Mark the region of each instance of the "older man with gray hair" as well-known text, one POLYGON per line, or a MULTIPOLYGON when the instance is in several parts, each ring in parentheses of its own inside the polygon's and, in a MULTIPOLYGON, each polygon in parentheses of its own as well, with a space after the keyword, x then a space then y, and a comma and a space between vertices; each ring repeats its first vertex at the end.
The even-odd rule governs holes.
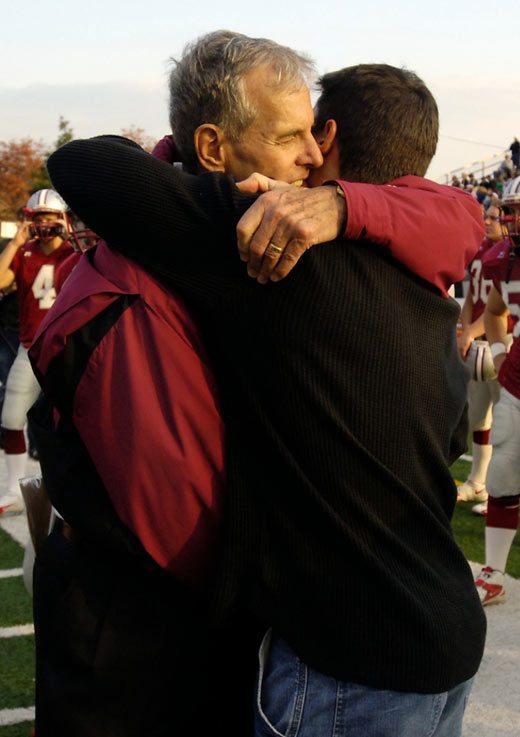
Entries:
POLYGON ((321 153, 311 133, 313 118, 308 87, 313 71, 313 64, 308 58, 267 39, 254 39, 227 31, 212 33, 187 47, 181 60, 174 66, 169 79, 170 101, 170 121, 175 141, 187 171, 194 174, 204 171, 221 171, 243 180, 254 171, 260 171, 267 176, 291 183, 303 181, 307 176, 309 168, 322 164, 321 153))
MULTIPOLYGON (((244 617, 217 632, 208 620, 207 579, 213 566, 223 493, 223 429, 214 382, 199 334, 182 299, 170 294, 134 263, 100 245, 72 273, 51 320, 34 346, 40 380, 61 418, 56 427, 38 422, 43 471, 49 494, 61 517, 36 564, 35 619, 37 654, 36 697, 36 727, 40 737, 67 737, 71 734, 118 737, 225 734, 243 736, 250 726, 256 640, 254 628, 244 617), (222 678, 222 661, 230 672, 222 678)), ((259 152, 273 163, 268 172, 291 181, 306 178, 310 167, 321 164, 321 153, 311 133, 312 115, 307 84, 310 61, 279 45, 226 33, 213 35, 172 74, 173 97, 198 133, 193 143, 179 135, 193 170, 222 167, 231 173, 248 174, 260 165, 259 152), (244 129, 259 135, 250 149, 244 149, 244 129)), ((255 198, 241 194, 243 212, 255 198)), ((227 184, 216 191, 224 195, 227 184)), ((157 217, 151 210, 149 224, 157 217)))

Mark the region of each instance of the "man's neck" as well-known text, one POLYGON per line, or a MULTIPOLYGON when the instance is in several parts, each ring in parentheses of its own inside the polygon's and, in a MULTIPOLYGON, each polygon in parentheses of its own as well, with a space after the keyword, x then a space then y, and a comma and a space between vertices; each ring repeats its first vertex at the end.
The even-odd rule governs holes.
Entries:
POLYGON ((39 245, 42 251, 46 255, 48 255, 56 250, 61 247, 64 242, 62 238, 57 236, 51 240, 47 241, 40 241, 39 245))

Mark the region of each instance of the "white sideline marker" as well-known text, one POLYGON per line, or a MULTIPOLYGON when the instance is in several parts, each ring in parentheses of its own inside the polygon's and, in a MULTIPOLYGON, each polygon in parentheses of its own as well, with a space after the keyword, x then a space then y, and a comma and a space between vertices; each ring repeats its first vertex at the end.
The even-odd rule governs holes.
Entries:
POLYGON ((34 626, 31 622, 31 624, 19 625, 17 626, 0 628, 0 639, 4 638, 8 638, 31 635, 34 634, 34 626))
POLYGON ((33 707, 0 710, 0 727, 3 726, 13 725, 27 721, 33 721, 35 717, 35 707, 33 707))
POLYGON ((8 569, 0 570, 0 579, 15 577, 24 575, 23 574, 23 569, 21 568, 18 568, 14 569, 8 569))

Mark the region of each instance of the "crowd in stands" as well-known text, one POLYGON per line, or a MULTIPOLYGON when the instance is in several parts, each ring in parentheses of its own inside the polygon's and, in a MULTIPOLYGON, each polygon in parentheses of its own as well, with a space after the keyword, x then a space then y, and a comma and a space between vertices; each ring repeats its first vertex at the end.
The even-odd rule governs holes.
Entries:
POLYGON ((516 136, 513 142, 508 149, 511 153, 506 153, 504 159, 493 173, 485 176, 478 180, 473 173, 468 174, 463 172, 460 177, 452 175, 451 186, 460 188, 471 193, 486 210, 490 206, 496 206, 501 198, 507 184, 510 180, 520 174, 520 165, 519 161, 520 149, 520 143, 516 136))

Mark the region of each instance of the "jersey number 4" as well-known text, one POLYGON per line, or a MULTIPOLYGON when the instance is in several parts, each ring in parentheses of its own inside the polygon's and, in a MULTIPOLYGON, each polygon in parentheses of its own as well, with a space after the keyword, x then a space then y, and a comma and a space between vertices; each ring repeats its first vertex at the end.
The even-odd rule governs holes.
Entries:
POLYGON ((39 308, 43 310, 47 310, 53 305, 56 298, 56 291, 54 287, 54 265, 50 264, 42 265, 32 285, 32 291, 35 298, 39 303, 39 308))

